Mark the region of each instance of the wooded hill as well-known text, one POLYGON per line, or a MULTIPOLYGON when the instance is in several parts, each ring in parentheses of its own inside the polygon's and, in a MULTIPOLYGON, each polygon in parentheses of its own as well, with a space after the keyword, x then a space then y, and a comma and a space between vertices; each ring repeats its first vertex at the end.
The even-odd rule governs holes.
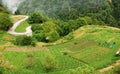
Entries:
POLYGON ((71 20, 71 19, 73 20, 78 18, 79 17, 89 16, 90 17, 93 19, 96 19, 100 21, 104 22, 104 23, 109 25, 112 26, 120 27, 120 0, 54 0, 50 1, 46 0, 27 0, 22 3, 21 4, 19 7, 17 12, 15 13, 18 14, 27 14, 37 11, 35 12, 39 12, 43 14, 56 19, 60 19, 65 21, 67 20, 71 20))

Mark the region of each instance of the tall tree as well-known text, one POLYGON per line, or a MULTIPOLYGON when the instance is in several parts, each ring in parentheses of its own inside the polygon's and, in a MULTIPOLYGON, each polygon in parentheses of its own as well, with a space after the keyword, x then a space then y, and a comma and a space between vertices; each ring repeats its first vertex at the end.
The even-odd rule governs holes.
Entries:
MULTIPOLYGON (((120 21, 120 5, 120 0, 112 0, 113 8, 114 11, 113 12, 114 17, 118 20, 116 21, 119 21, 120 21)), ((120 22, 119 23, 120 26, 120 22)))

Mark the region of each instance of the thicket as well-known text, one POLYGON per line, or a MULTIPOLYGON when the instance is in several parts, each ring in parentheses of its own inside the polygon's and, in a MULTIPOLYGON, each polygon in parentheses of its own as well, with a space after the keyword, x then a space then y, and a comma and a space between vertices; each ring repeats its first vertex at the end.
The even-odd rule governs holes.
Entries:
POLYGON ((29 18, 28 21, 29 24, 38 23, 42 23, 46 21, 45 17, 43 17, 40 13, 36 12, 35 13, 31 13, 29 18))
POLYGON ((55 59, 52 55, 49 55, 45 56, 45 57, 41 62, 41 64, 44 70, 47 72, 55 71, 57 69, 58 65, 57 61, 55 59))
MULTIPOLYGON (((96 25, 100 24, 98 25, 104 25, 105 23, 96 19, 91 18, 93 17, 86 16, 84 17, 80 17, 74 20, 63 21, 59 19, 55 20, 57 19, 50 19, 44 22, 39 23, 35 24, 37 23, 32 23, 32 26, 33 36, 37 41, 42 42, 40 41, 45 42, 53 42, 57 40, 61 37, 67 35, 71 32, 74 31, 80 27, 86 25, 94 25, 92 24, 96 25)), ((39 21, 37 16, 34 16, 34 20, 38 19, 37 20, 39 21)), ((32 16, 34 15, 30 15, 30 19, 31 17, 32 16)), ((36 13, 31 13, 33 14, 37 13, 35 12, 36 13)), ((41 17, 44 18, 44 17, 45 16, 41 17)))
POLYGON ((119 11, 120 9, 120 4, 119 0, 110 0, 112 1, 104 0, 89 0, 91 1, 85 0, 81 0, 73 1, 75 0, 65 1, 60 1, 56 0, 50 1, 41 1, 41 3, 37 3, 40 2, 36 0, 32 1, 30 0, 27 4, 24 1, 20 6, 21 8, 18 8, 18 11, 20 11, 20 13, 27 13, 31 13, 29 18, 28 23, 32 24, 32 29, 34 33, 34 35, 33 35, 36 39, 37 41, 50 42, 56 41, 60 37, 67 35, 71 32, 75 30, 84 25, 107 25, 119 27, 120 15, 119 11), (33 13, 30 12, 35 10, 36 8, 37 10, 37 12, 33 13), (30 9, 24 6, 28 5, 32 8, 30 9), (35 3, 33 8, 33 4, 28 3, 31 2, 35 3), (45 13, 48 17, 46 18, 44 17, 45 13), (26 11, 27 10, 23 10, 23 8, 28 10, 26 11), (51 18, 52 16, 52 19, 48 19, 51 18), (58 5, 61 4, 60 6, 58 5), (22 8, 22 10, 20 9, 22 8), (44 14, 43 12, 44 10, 44 14), (37 25, 38 24, 40 25, 37 25))
POLYGON ((39 12, 50 17, 57 19, 64 20, 62 21, 74 20, 80 17, 83 17, 88 16, 93 18, 91 19, 96 19, 96 20, 104 22, 106 25, 115 26, 117 27, 120 26, 119 21, 120 21, 119 17, 120 19, 120 10, 119 12, 120 8, 120 4, 119 0, 65 0, 67 1, 59 0, 51 0, 53 1, 39 0, 40 1, 36 0, 29 0, 29 2, 27 1, 24 2, 19 6, 18 11, 20 11, 20 13, 22 13, 27 14, 37 10, 39 12), (31 3, 32 1, 32 5, 31 3))
POLYGON ((49 21, 45 22, 43 25, 39 24, 34 24, 32 25, 32 29, 34 33, 33 32, 33 37, 37 39, 35 40, 42 42, 40 41, 45 42, 51 42, 56 41, 59 37, 59 32, 58 34, 56 24, 51 21, 49 21))
POLYGON ((33 38, 29 36, 18 36, 17 38, 16 36, 15 44, 18 45, 22 46, 29 45, 35 46, 36 44, 33 38))
POLYGON ((4 13, 0 13, 0 29, 3 30, 7 31, 12 25, 11 19, 10 18, 8 14, 4 13))

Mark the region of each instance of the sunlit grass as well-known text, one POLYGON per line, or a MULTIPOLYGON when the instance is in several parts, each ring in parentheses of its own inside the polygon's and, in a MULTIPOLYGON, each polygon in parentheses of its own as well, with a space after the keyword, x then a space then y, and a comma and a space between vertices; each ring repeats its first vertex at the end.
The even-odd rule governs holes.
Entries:
POLYGON ((29 25, 27 21, 25 21, 21 23, 15 30, 17 32, 26 32, 26 29, 29 25))

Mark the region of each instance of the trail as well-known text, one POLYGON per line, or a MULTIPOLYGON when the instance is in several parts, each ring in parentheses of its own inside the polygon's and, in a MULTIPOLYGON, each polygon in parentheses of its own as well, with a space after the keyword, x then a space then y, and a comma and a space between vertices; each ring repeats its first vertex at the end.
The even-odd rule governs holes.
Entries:
POLYGON ((29 16, 24 16, 26 17, 22 19, 13 24, 13 25, 8 31, 8 33, 16 36, 24 35, 28 36, 32 36, 32 33, 31 26, 30 26, 26 28, 26 32, 22 32, 22 33, 15 32, 15 29, 23 22, 29 18, 29 16))
POLYGON ((7 47, 3 50, 6 51, 10 51, 14 52, 12 51, 17 52, 28 52, 39 51, 44 50, 42 51, 46 51, 50 50, 46 47, 39 46, 35 47, 28 46, 26 47, 19 47, 16 46, 12 47, 7 47))
POLYGON ((120 60, 117 60, 114 64, 110 65, 107 67, 99 70, 99 72, 103 73, 104 72, 108 71, 117 67, 120 66, 120 60))

